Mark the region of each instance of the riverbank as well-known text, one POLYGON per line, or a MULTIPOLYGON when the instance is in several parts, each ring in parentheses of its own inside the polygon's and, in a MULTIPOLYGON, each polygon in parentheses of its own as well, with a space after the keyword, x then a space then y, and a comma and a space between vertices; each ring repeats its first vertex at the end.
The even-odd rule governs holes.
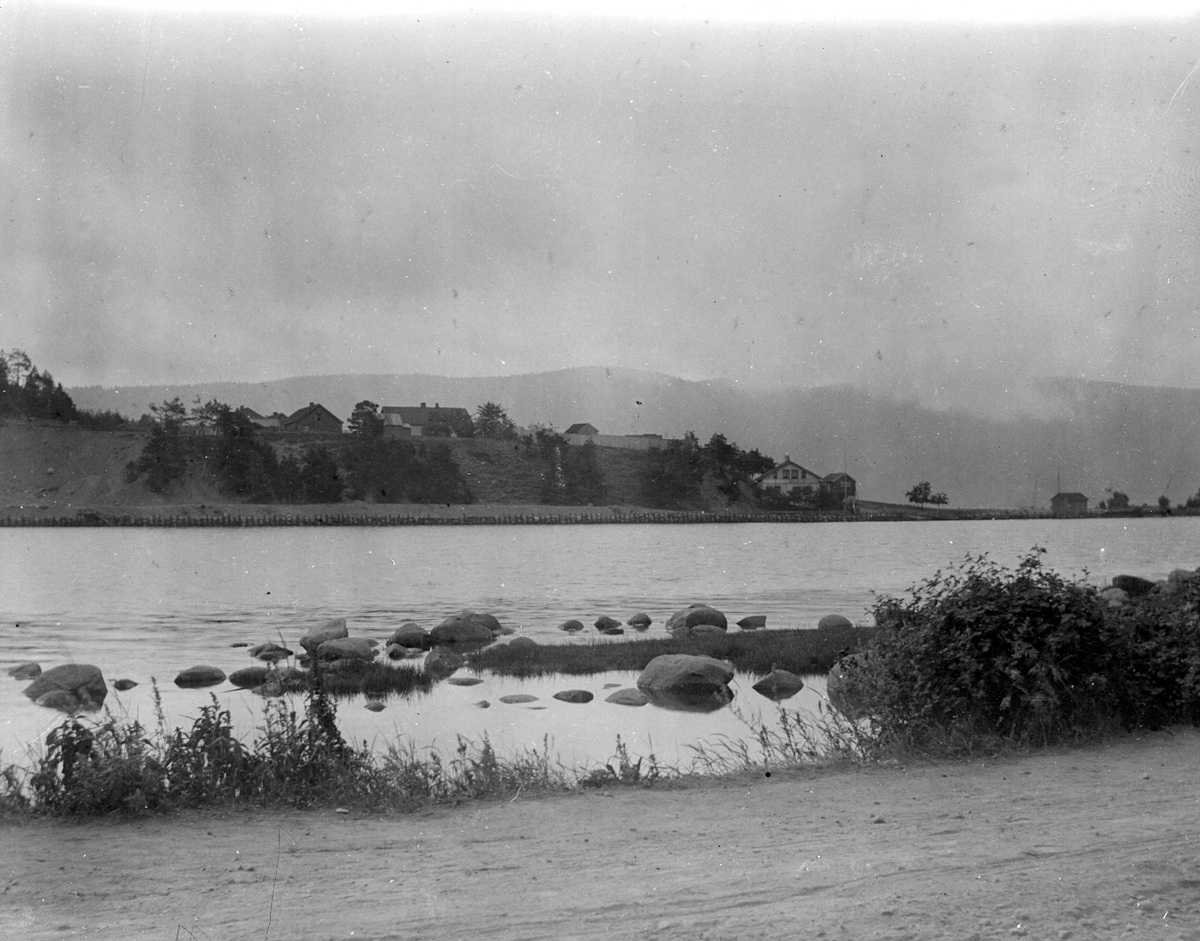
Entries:
POLYGON ((889 767, 842 767, 697 780, 658 789, 615 787, 541 798, 526 795, 389 817, 334 812, 196 812, 137 820, 19 820, 0 823, 0 935, 26 939, 263 938, 314 939, 376 938, 669 939, 796 937, 952 941, 999 938, 1193 938, 1200 919, 1193 834, 1200 826, 1193 771, 1200 759, 1200 733, 1179 729, 1085 749, 1053 750, 1010 759, 889 767))

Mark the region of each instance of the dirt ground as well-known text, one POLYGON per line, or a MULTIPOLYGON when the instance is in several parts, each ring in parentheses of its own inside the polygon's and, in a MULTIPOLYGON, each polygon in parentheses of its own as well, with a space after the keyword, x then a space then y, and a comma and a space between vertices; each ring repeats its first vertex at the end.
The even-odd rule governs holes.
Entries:
POLYGON ((791 939, 1200 938, 1200 733, 1178 730, 1092 749, 1052 752, 1016 759, 884 768, 781 772, 649 790, 624 788, 466 805, 386 818, 336 812, 195 814, 130 821, 0 823, 0 937, 16 939, 483 939, 791 939))

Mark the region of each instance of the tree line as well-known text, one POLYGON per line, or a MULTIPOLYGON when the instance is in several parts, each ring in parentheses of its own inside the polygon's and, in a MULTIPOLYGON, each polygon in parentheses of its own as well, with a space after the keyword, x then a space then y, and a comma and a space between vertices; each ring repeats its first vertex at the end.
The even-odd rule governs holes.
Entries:
POLYGON ((115 428, 124 424, 124 418, 116 412, 80 410, 59 382, 55 381, 50 372, 39 369, 24 350, 14 349, 8 352, 0 349, 0 418, 25 418, 68 422, 72 421, 94 428, 115 428))

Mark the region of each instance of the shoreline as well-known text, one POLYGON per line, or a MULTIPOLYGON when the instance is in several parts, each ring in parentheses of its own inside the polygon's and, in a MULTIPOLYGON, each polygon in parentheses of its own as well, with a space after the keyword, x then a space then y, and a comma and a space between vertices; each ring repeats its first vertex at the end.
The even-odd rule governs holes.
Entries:
MULTIPOLYGON (((666 510, 633 505, 588 506, 525 504, 376 504, 360 502, 327 504, 259 504, 195 502, 109 505, 48 503, 0 505, 0 528, 41 527, 139 527, 172 528, 332 526, 547 525, 709 524, 915 522, 1055 519, 1051 514, 1012 509, 955 509, 923 510, 887 504, 861 504, 855 513, 835 513, 813 510, 773 511, 666 510)), ((1160 514, 1126 512, 1090 515, 1081 519, 1190 517, 1195 513, 1160 514)))

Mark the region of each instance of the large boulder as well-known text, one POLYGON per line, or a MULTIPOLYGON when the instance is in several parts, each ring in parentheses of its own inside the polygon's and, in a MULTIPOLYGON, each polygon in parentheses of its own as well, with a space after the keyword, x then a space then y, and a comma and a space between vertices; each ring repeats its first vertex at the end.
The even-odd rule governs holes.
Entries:
POLYGON ((1122 590, 1130 597, 1137 597, 1150 593, 1156 586, 1155 582, 1141 577, 1130 575, 1117 575, 1112 580, 1112 586, 1122 590))
POLYGON ((819 630, 833 630, 849 628, 853 627, 853 623, 844 616, 837 614, 830 614, 821 618, 817 626, 819 630))
POLYGON ((685 637, 707 633, 727 632, 728 624, 726 616, 716 609, 704 604, 692 604, 673 615, 666 622, 665 629, 675 637, 685 637))
POLYGON ((96 666, 84 664, 64 664, 43 672, 24 690, 24 694, 37 703, 48 693, 55 693, 55 702, 40 703, 66 711, 94 711, 101 707, 107 695, 108 688, 100 669, 96 666))
POLYGON ((201 688, 216 685, 225 681, 226 675, 222 670, 216 667, 207 665, 197 665, 180 672, 176 677, 174 681, 176 685, 182 688, 201 688))
POLYGON ((412 621, 401 624, 386 641, 387 645, 396 644, 403 647, 428 649, 429 645, 428 631, 412 621))
POLYGON ((348 637, 347 621, 344 617, 327 621, 321 626, 310 630, 300 640, 301 646, 308 652, 311 657, 322 644, 329 640, 348 637))
POLYGON ((831 705, 849 719, 853 721, 869 716, 871 711, 869 690, 868 657, 865 653, 848 655, 837 661, 830 670, 826 679, 826 695, 831 705))
POLYGON ((321 661, 342 660, 356 660, 371 661, 375 659, 378 651, 366 638, 356 637, 343 637, 327 640, 320 644, 316 651, 316 658, 321 661))
POLYGON ((481 645, 491 643, 502 630, 500 623, 493 615, 480 614, 470 610, 464 610, 459 613, 447 618, 430 632, 430 639, 433 644, 460 645, 481 645))
POLYGON ((690 693, 709 692, 727 687, 734 677, 734 670, 728 662, 711 657, 683 654, 666 654, 653 658, 638 677, 637 686, 644 690, 663 690, 690 693))

